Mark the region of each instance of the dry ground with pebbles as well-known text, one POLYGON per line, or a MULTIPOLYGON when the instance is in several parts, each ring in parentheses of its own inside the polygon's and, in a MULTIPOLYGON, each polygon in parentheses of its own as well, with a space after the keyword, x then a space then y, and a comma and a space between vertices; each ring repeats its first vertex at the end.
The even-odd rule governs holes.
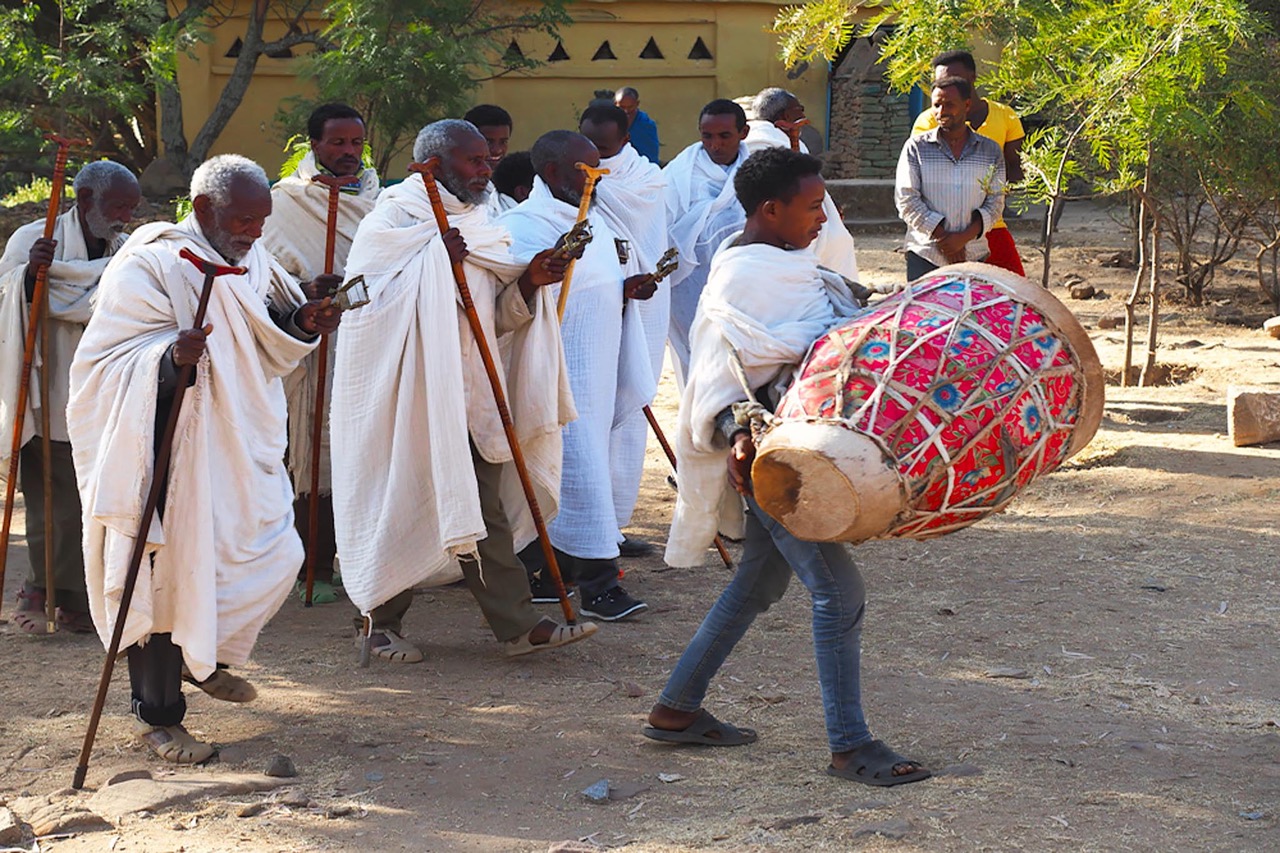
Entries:
MULTIPOLYGON (((258 702, 237 708, 192 695, 189 727, 223 746, 221 762, 194 774, 259 773, 277 752, 293 758, 299 775, 282 789, 196 799, 39 844, 41 851, 355 850, 539 851, 568 838, 631 851, 738 850, 1275 850, 1280 809, 1280 668, 1277 664, 1280 446, 1234 448, 1226 437, 1224 397, 1228 383, 1280 385, 1280 343, 1253 329, 1209 324, 1202 309, 1170 304, 1161 339, 1160 360, 1189 367, 1179 385, 1108 390, 1107 418, 1094 442, 1062 470, 1042 480, 1002 515, 940 540, 875 542, 856 549, 871 595, 864 639, 864 695, 875 733, 948 775, 884 791, 826 777, 823 726, 809 636, 807 597, 798 585, 756 625, 716 681, 707 704, 717 713, 762 732, 755 746, 726 750, 669 749, 640 737, 641 720, 677 656, 727 578, 723 567, 668 571, 658 558, 627 562, 627 586, 653 606, 648 614, 567 650, 512 662, 501 658, 466 591, 454 588, 421 591, 406 630, 428 652, 425 664, 356 669, 347 604, 305 609, 293 598, 266 628, 247 674, 261 690, 258 702), (578 792, 605 778, 623 798, 595 805, 578 792)), ((0 628, 0 798, 27 820, 44 794, 66 809, 88 798, 66 794, 103 655, 94 637, 24 637, 10 623, 0 628)), ((1094 259, 1124 239, 1113 218, 1094 208, 1069 210, 1054 269, 1081 274, 1112 298, 1069 303, 1086 323, 1108 368, 1120 365, 1119 333, 1097 330, 1099 316, 1115 313, 1132 272, 1100 267, 1094 259)), ((113 685, 88 780, 91 790, 123 770, 165 771, 128 737, 126 678, 113 685)), ((634 532, 661 542, 672 510, 665 463, 652 447, 634 532)), ((860 259, 870 281, 897 281, 903 268, 893 234, 859 236, 860 259)), ((1228 271, 1214 293, 1256 310, 1257 292, 1244 271, 1228 271)), ((8 614, 26 564, 25 540, 15 537, 3 605, 8 614)), ((668 382, 655 408, 665 425, 675 424, 675 398, 668 382)), ((1040 255, 1027 248, 1033 274, 1040 255)))

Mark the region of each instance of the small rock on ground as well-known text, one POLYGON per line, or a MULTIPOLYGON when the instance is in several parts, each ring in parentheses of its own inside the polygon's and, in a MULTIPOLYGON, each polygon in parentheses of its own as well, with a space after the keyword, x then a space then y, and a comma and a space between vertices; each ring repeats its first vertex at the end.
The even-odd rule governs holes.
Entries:
POLYGON ((8 847, 17 845, 22 841, 23 835, 22 827, 13 812, 8 808, 0 806, 0 845, 8 847))
POLYGON ((855 837, 862 837, 876 835, 891 839, 900 839, 906 836, 911 830, 911 824, 906 819, 891 819, 864 825, 853 832, 855 837))
POLYGON ((282 778, 292 778, 298 775, 296 767, 290 757, 280 754, 276 754, 270 761, 264 772, 267 776, 282 778))
POLYGON ((602 848, 596 845, 580 841, 562 841, 553 843, 549 847, 547 853, 598 853, 602 848))
POLYGON ((966 763, 949 764, 933 774, 939 777, 946 776, 961 777, 982 775, 984 771, 982 768, 974 764, 966 763))
POLYGON ((774 831, 791 829, 798 826, 820 823, 822 819, 821 815, 810 814, 781 819, 766 827, 774 831))
POLYGON ((99 815, 86 809, 84 805, 79 803, 51 803, 33 814, 30 819, 30 825, 35 836, 40 837, 71 832, 85 832, 111 829, 113 825, 99 815))

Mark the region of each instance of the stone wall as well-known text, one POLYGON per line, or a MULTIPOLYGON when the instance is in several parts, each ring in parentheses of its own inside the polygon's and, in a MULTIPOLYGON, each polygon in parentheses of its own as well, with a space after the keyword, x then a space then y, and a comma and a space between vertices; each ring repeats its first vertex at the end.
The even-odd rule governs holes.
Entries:
POLYGON ((892 179, 903 143, 908 136, 915 117, 910 114, 907 96, 891 94, 883 77, 881 65, 877 61, 880 46, 874 38, 858 38, 850 46, 832 75, 831 88, 830 147, 824 158, 827 164, 824 174, 831 179, 892 179))

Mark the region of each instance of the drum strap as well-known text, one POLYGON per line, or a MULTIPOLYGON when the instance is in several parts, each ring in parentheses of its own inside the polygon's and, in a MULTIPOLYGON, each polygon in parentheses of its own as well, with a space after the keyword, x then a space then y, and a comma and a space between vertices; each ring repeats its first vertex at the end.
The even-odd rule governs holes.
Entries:
POLYGON ((771 411, 757 400, 755 392, 751 387, 739 353, 731 343, 723 341, 728 353, 728 359, 731 371, 739 382, 748 399, 732 405, 735 420, 738 425, 749 430, 754 441, 758 442, 767 426, 777 420, 771 411))

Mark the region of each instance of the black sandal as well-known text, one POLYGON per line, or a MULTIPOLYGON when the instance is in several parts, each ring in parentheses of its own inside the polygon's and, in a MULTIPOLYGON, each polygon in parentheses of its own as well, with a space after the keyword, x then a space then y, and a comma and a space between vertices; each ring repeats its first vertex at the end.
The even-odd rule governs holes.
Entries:
POLYGON ((830 764, 825 771, 828 775, 876 787, 889 787, 929 779, 932 773, 920 764, 899 754, 880 740, 873 740, 851 752, 849 763, 842 769, 830 764), (910 772, 895 775, 894 770, 904 767, 917 768, 910 772))

